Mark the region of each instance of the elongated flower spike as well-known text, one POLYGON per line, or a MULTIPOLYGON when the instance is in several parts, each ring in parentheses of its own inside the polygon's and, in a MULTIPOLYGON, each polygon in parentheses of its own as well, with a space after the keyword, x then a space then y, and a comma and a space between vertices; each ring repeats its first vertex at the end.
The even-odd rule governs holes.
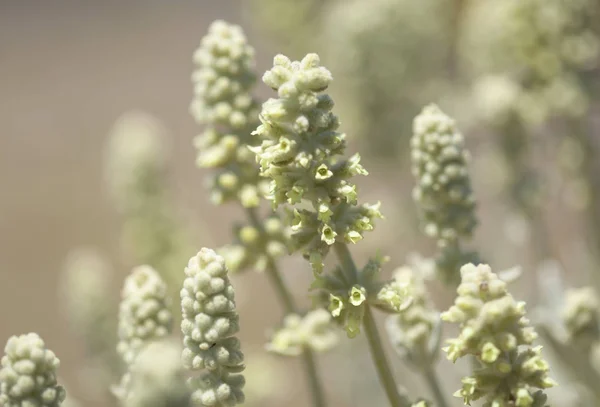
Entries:
POLYGON ((35 332, 24 335, 11 337, 6 344, 1 362, 0 377, 0 405, 6 407, 59 407, 65 399, 66 395, 64 388, 57 383, 57 370, 60 364, 59 360, 52 351, 47 349, 43 340, 35 332))
MULTIPOLYGON (((194 99, 191 105, 191 113, 204 130, 194 141, 198 151, 197 162, 198 166, 215 170, 209 176, 212 203, 219 204, 237 202, 251 212, 268 192, 268 180, 260 176, 258 167, 253 154, 248 148, 253 138, 251 134, 258 125, 259 104, 253 97, 251 93, 256 81, 254 50, 249 44, 241 27, 218 20, 211 24, 207 35, 203 37, 200 46, 193 56, 196 68, 192 76, 194 87, 194 99)), ((236 226, 236 241, 218 251, 224 256, 231 271, 236 272, 248 269, 263 271, 269 262, 287 252, 288 236, 275 214, 263 222, 265 227, 259 228, 256 224, 236 226)))
POLYGON ((413 122, 413 136, 411 140, 412 170, 416 183, 413 192, 413 197, 420 211, 424 233, 436 240, 440 251, 437 261, 440 277, 449 282, 457 281, 460 266, 474 259, 474 253, 464 253, 460 247, 460 240, 471 238, 477 222, 475 215, 475 199, 472 189, 467 167, 469 156, 464 144, 464 138, 456 127, 454 120, 445 114, 435 105, 427 105, 413 122))
POLYGON ((489 266, 468 264, 461 268, 462 281, 457 290, 458 295, 453 306, 441 315, 444 321, 458 323, 460 327, 459 337, 447 340, 448 346, 444 348, 449 360, 454 361, 467 355, 474 355, 481 367, 462 380, 463 386, 454 395, 462 398, 467 405, 476 400, 484 399, 484 407, 541 407, 545 406, 546 396, 542 390, 553 386, 557 383, 548 377, 549 365, 541 356, 541 346, 531 346, 538 335, 525 316, 525 303, 516 300, 508 293, 505 282, 492 272, 489 266))
POLYGON ((132 256, 137 264, 147 264, 155 268, 171 286, 180 286, 180 270, 184 265, 188 255, 189 236, 177 217, 169 195, 168 182, 169 141, 165 127, 155 117, 143 112, 129 112, 121 117, 115 124, 108 141, 105 169, 107 182, 113 201, 124 221, 122 239, 125 250, 132 256))
POLYGON ((169 309, 170 303, 167 293, 167 286, 159 275, 152 267, 146 265, 136 267, 126 279, 122 292, 122 300, 119 311, 118 340, 117 350, 126 367, 127 371, 118 386, 113 387, 114 394, 123 401, 127 398, 129 393, 131 376, 129 372, 139 353, 144 347, 157 340, 163 339, 171 333, 173 318, 169 309))
POLYGON ((169 311, 170 301, 168 297, 166 284, 155 270, 149 266, 137 266, 126 279, 122 293, 122 300, 119 313, 119 339, 118 350, 124 362, 129 365, 134 361, 141 348, 152 341, 166 337, 171 332, 173 319, 171 312, 169 311))
POLYGON ((182 355, 184 366, 193 371, 202 371, 199 375, 191 378, 189 382, 192 392, 192 401, 194 405, 228 407, 243 403, 244 399, 243 387, 245 382, 241 373, 244 369, 244 356, 240 349, 240 341, 234 336, 239 330, 239 321, 234 298, 234 289, 229 280, 224 258, 218 255, 212 249, 202 248, 197 255, 191 258, 185 270, 186 277, 181 292, 181 303, 183 318, 181 329, 184 335, 184 349, 182 355))
POLYGON ((191 111, 197 122, 205 127, 204 132, 195 139, 195 144, 198 150, 197 165, 203 168, 213 168, 217 170, 210 179, 211 197, 213 202, 217 204, 237 200, 245 207, 254 207, 258 205, 261 197, 267 192, 268 183, 259 177, 253 155, 246 147, 250 142, 251 134, 258 124, 259 103, 252 97, 251 92, 256 80, 254 72, 254 49, 249 45, 241 27, 218 20, 211 24, 208 34, 202 39, 200 46, 193 56, 196 67, 192 77, 194 84, 194 99, 191 106, 191 111))
MULTIPOLYGON (((259 124, 259 105, 251 93, 256 80, 254 69, 254 50, 249 44, 241 27, 218 20, 211 25, 194 56, 196 68, 192 78, 194 85, 194 99, 190 111, 205 131, 194 140, 198 150, 197 161, 198 166, 212 169, 209 179, 212 200, 216 205, 234 201, 245 209, 247 223, 234 225, 235 240, 216 251, 224 258, 229 271, 236 272, 251 270, 266 272, 281 300, 286 313, 296 314, 297 310, 285 284, 280 284, 280 273, 277 261, 279 257, 289 252, 289 225, 284 225, 278 214, 274 213, 265 218, 261 216, 259 205, 269 191, 269 180, 260 176, 258 164, 248 146, 254 144, 252 133, 259 124)), ((305 372, 311 384, 311 392, 315 405, 321 406, 324 401, 323 391, 320 387, 312 351, 309 347, 303 347, 301 356, 304 361, 305 372)), ((233 384, 234 395, 229 402, 236 403, 241 395, 241 384, 233 384)), ((201 387, 195 395, 211 394, 208 388, 201 387)))
POLYGON ((352 176, 368 174, 360 163, 360 156, 356 154, 346 160, 341 157, 346 147, 345 135, 337 131, 339 124, 338 118, 332 113, 333 101, 324 91, 332 80, 332 75, 326 68, 321 66, 318 54, 308 54, 300 61, 292 61, 284 55, 277 55, 274 59, 274 67, 263 75, 263 82, 277 92, 278 98, 270 99, 263 104, 260 116, 261 124, 254 133, 260 141, 260 145, 252 148, 261 169, 261 175, 271 180, 271 191, 269 196, 274 208, 285 203, 293 209, 292 234, 293 250, 302 250, 317 275, 322 271, 324 258, 334 242, 355 243, 362 239, 364 232, 373 230, 373 220, 382 216, 378 205, 358 205, 356 186, 351 181, 352 176))

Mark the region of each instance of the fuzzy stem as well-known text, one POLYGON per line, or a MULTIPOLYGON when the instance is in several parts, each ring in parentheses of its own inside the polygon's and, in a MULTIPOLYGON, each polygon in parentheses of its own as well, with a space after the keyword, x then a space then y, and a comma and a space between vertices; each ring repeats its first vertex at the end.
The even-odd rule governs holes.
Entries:
POLYGON ((460 40, 461 31, 464 18, 465 11, 467 7, 467 0, 454 0, 452 3, 452 7, 449 24, 449 31, 448 35, 449 41, 447 63, 448 61, 448 71, 451 79, 457 79, 459 71, 458 60, 458 48, 460 40))
MULTIPOLYGON (((379 378, 383 386, 392 407, 409 407, 411 404, 407 397, 399 392, 393 374, 389 365, 383 348, 378 330, 369 305, 365 304, 363 320, 364 331, 369 345, 370 353, 376 367, 379 378)), ((351 277, 351 281, 358 281, 358 271, 346 244, 341 242, 334 243, 334 249, 345 273, 351 277)))
POLYGON ((435 371, 434 367, 428 367, 423 373, 427 383, 433 393, 437 406, 438 407, 447 407, 449 406, 442 391, 438 376, 435 371))
MULTIPOLYGON (((303 363, 305 374, 309 385, 312 398, 312 405, 316 407, 326 407, 325 396, 317 370, 314 356, 312 350, 308 347, 304 348, 301 356, 303 363)), ((284 282, 275 260, 269 257, 266 269, 266 274, 287 314, 297 314, 297 309, 293 297, 284 282)), ((246 211, 252 225, 259 230, 261 234, 265 233, 263 225, 257 215, 255 208, 247 208, 246 211)))
MULTIPOLYGON (((582 176, 586 179, 590 193, 590 200, 586 209, 586 214, 588 217, 588 237, 591 242, 590 246, 595 257, 596 262, 600 263, 600 190, 597 178, 598 171, 596 146, 593 142, 595 136, 590 134, 589 126, 583 118, 581 121, 569 120, 570 131, 573 136, 580 145, 583 152, 583 159, 581 171, 582 176)), ((596 275, 592 277, 597 287, 600 287, 600 278, 596 275)))

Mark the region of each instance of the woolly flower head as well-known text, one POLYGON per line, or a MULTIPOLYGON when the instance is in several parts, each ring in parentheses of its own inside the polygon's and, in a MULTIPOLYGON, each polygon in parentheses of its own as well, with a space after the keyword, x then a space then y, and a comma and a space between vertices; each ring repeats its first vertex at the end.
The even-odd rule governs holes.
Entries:
POLYGON ((449 360, 455 361, 466 355, 474 355, 482 367, 471 376, 463 378, 463 386, 455 395, 463 398, 465 403, 484 398, 486 407, 514 405, 520 407, 543 407, 546 397, 541 390, 555 385, 554 381, 548 377, 549 365, 541 356, 541 347, 530 347, 537 335, 525 315, 525 303, 516 301, 507 291, 506 283, 493 273, 488 265, 479 265, 467 264, 461 268, 462 281, 457 290, 458 295, 453 306, 441 315, 443 320, 460 324, 460 333, 458 337, 448 340, 448 346, 444 348, 449 360))
POLYGON ((245 208, 259 205, 260 197, 266 193, 268 183, 259 177, 253 155, 247 148, 252 132, 258 124, 258 104, 250 93, 255 82, 254 65, 254 50, 248 43, 241 27, 218 20, 211 24, 208 34, 202 39, 200 46, 193 56, 197 67, 192 76, 194 87, 194 99, 191 106, 191 112, 198 122, 205 126, 204 132, 195 139, 195 144, 198 150, 197 163, 202 168, 214 168, 219 171, 210 178, 211 198, 214 203, 219 204, 233 200, 239 200, 245 208))
POLYGON ((195 52, 193 58, 198 68, 192 75, 195 99, 192 103, 191 109, 195 118, 202 124, 221 125, 226 127, 239 129, 248 127, 248 119, 253 123, 255 119, 251 118, 248 114, 251 109, 256 109, 256 103, 249 94, 249 90, 254 86, 255 79, 254 70, 254 50, 248 43, 245 35, 240 26, 230 24, 218 19, 211 24, 207 35, 202 38, 200 47, 195 52))
POLYGON ((57 384, 57 371, 60 361, 51 350, 46 349, 44 341, 35 333, 31 333, 24 335, 10 337, 4 349, 5 353, 1 360, 0 379, 0 405, 8 407, 58 407, 65 399, 66 393, 63 387, 57 384))
POLYGON ((160 186, 162 178, 166 172, 167 146, 165 142, 165 135, 166 131, 160 122, 152 116, 144 112, 134 111, 125 114, 119 118, 112 129, 107 149, 106 180, 111 194, 118 208, 124 210, 138 207, 142 198, 141 190, 152 190, 160 186))
POLYGON ((270 342, 267 346, 268 350, 278 354, 294 356, 300 355, 306 349, 310 349, 321 352, 328 350, 337 344, 338 340, 337 331, 332 323, 332 317, 330 313, 323 309, 318 309, 308 313, 304 316, 293 314, 287 315, 284 320, 284 326, 273 335, 270 342))
POLYGON ((244 384, 244 377, 238 373, 244 370, 244 357, 240 349, 240 341, 234 336, 239 330, 239 317, 236 310, 233 287, 229 280, 224 258, 218 255, 211 249, 203 248, 197 255, 191 258, 185 270, 186 277, 181 292, 181 303, 183 318, 181 329, 184 335, 184 348, 182 356, 184 366, 192 371, 203 370, 200 375, 190 379, 190 385, 193 391, 192 400, 194 404, 202 406, 233 406, 244 402, 244 395, 242 391, 244 384))
POLYGON ((271 199, 274 207, 283 204, 294 206, 292 225, 293 234, 292 239, 296 249, 304 248, 305 256, 310 259, 315 271, 321 271, 323 257, 336 241, 354 243, 363 238, 363 232, 373 229, 373 219, 381 216, 378 205, 357 205, 357 187, 349 180, 356 175, 366 175, 358 154, 346 159, 341 158, 346 146, 345 135, 337 131, 339 124, 338 118, 332 113, 333 101, 329 95, 322 93, 332 81, 332 75, 326 68, 321 66, 318 54, 308 54, 300 61, 292 61, 284 55, 277 55, 274 59, 274 67, 263 75, 263 82, 276 91, 279 98, 271 98, 263 104, 260 116, 261 124, 254 133, 262 141, 260 145, 251 149, 260 165, 261 175, 271 180, 271 199), (311 210, 300 204, 304 202, 310 204, 311 210))
POLYGON ((154 342, 143 348, 130 369, 130 390, 128 396, 123 403, 125 407, 188 407, 190 403, 190 395, 185 382, 184 373, 180 360, 181 346, 177 343, 169 340, 154 342))
POLYGON ((416 179, 416 185, 413 191, 413 197, 420 209, 426 234, 436 239, 441 247, 452 245, 461 237, 471 237, 477 221, 474 213, 475 202, 467 167, 469 157, 464 145, 464 138, 457 129, 454 120, 445 114, 435 105, 428 105, 413 121, 413 136, 411 140, 412 162, 412 172, 416 179))
POLYGON ((167 336, 171 330, 173 318, 169 309, 170 303, 167 294, 167 286, 159 275, 152 267, 145 265, 136 267, 126 279, 122 292, 122 300, 119 312, 119 325, 118 329, 119 339, 117 349, 124 362, 129 365, 134 361, 142 347, 150 342, 167 336))

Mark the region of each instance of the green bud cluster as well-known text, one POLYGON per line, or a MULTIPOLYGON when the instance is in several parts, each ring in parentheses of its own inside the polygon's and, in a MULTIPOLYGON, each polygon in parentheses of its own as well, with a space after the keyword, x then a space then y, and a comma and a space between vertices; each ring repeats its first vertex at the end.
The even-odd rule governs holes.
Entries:
POLYGON ((436 240, 440 251, 437 261, 441 276, 447 281, 455 280, 458 274, 458 268, 475 255, 460 251, 460 239, 471 238, 477 223, 475 212, 476 203, 471 184, 467 166, 469 155, 465 147, 464 138, 456 127, 455 121, 440 110, 437 106, 432 104, 425 107, 413 121, 413 136, 411 140, 412 172, 417 181, 413 191, 413 197, 420 211, 424 233, 436 240))
POLYGON ((8 340, 4 350, 4 355, 1 360, 0 379, 0 405, 7 407, 58 407, 65 400, 66 394, 64 388, 57 383, 57 370, 60 364, 59 360, 52 351, 47 349, 43 340, 35 332, 19 336, 13 336, 8 340))
POLYGON ((435 311, 429 300, 424 281, 411 267, 405 266, 397 269, 394 273, 394 280, 400 285, 405 287, 411 302, 404 311, 389 317, 387 323, 388 336, 398 353, 406 360, 417 368, 424 369, 431 367, 437 356, 441 334, 440 320, 439 313, 435 311))
POLYGON ((181 292, 181 303, 183 318, 181 329, 184 335, 184 347, 182 358, 185 367, 194 371, 202 370, 201 375, 189 379, 192 390, 192 401, 195 405, 228 407, 243 403, 244 397, 242 390, 245 383, 244 378, 240 373, 244 370, 244 356, 240 349, 240 341, 234 336, 239 330, 239 317, 236 310, 234 295, 234 289, 229 280, 224 258, 218 255, 211 249, 203 248, 197 255, 191 258, 185 270, 186 277, 181 292))
POLYGON ((337 332, 333 330, 332 320, 331 314, 323 309, 316 309, 303 316, 295 314, 290 314, 285 317, 283 325, 273 336, 267 346, 267 350, 279 354, 289 356, 298 356, 307 348, 318 352, 322 352, 330 349, 336 345, 338 341, 337 332))
POLYGON ((594 288, 590 287, 583 287, 581 288, 568 290, 565 295, 565 302, 561 313, 561 317, 568 333, 568 340, 582 348, 590 349, 593 344, 598 341, 600 334, 599 318, 600 310, 600 300, 594 288))
POLYGON ((254 72, 254 50, 248 43, 240 26, 229 24, 219 19, 211 24, 208 34, 202 39, 200 46, 193 56, 196 67, 192 77, 194 85, 194 100, 191 106, 191 111, 197 122, 205 127, 204 132, 195 139, 195 144, 198 150, 197 163, 200 167, 218 169, 210 181, 211 198, 214 203, 219 204, 236 199, 245 207, 257 207, 261 198, 267 191, 268 183, 259 177, 253 155, 246 146, 250 143, 251 132, 257 127, 259 109, 257 101, 252 97, 251 92, 256 80, 254 72))
POLYGON ((126 365, 131 366, 141 349, 150 342, 163 338, 170 334, 172 328, 173 316, 169 310, 170 301, 167 295, 167 287, 161 277, 152 267, 145 265, 134 268, 130 275, 126 278, 122 292, 122 300, 119 311, 119 323, 118 330, 119 342, 117 346, 118 352, 126 365))
POLYGON ((235 272, 247 269, 253 269, 259 271, 264 271, 272 259, 276 258, 288 253, 289 234, 286 227, 278 216, 273 215, 264 220, 260 229, 254 226, 248 225, 243 226, 239 225, 235 227, 235 238, 234 242, 219 249, 218 253, 224 257, 230 271, 235 272))
POLYGON ((181 365, 181 344, 169 340, 161 340, 149 344, 141 350, 130 369, 130 391, 123 404, 126 407, 190 407, 190 395, 184 379, 184 371, 181 365))
POLYGON ((557 384, 548 376, 549 364, 541 357, 541 347, 531 347, 538 335, 525 316, 525 303, 517 301, 508 293, 505 282, 492 272, 488 265, 481 265, 466 264, 461 269, 462 281, 457 290, 458 295, 453 306, 442 314, 442 320, 460 324, 460 332, 459 337, 447 340, 448 346, 444 348, 449 360, 454 362, 459 358, 472 354, 482 366, 471 375, 462 379, 463 387, 454 394, 462 398, 467 405, 476 400, 483 398, 485 407, 545 407, 546 396, 541 389, 549 388, 557 384))
POLYGON ((308 54, 300 61, 292 61, 284 55, 277 55, 274 59, 274 67, 263 75, 263 82, 279 93, 277 99, 271 98, 263 104, 260 116, 261 124, 254 133, 262 140, 261 146, 251 148, 260 164, 261 175, 271 180, 271 191, 269 197, 275 207, 285 203, 293 206, 292 240, 296 250, 302 249, 317 273, 322 271, 324 257, 335 242, 354 243, 362 239, 364 232, 372 230, 374 218, 382 217, 378 205, 358 205, 356 186, 349 180, 356 175, 366 175, 358 154, 346 159, 340 158, 346 147, 345 135, 337 131, 339 124, 338 118, 332 113, 333 101, 329 95, 322 93, 332 81, 332 74, 321 65, 317 54, 308 54), (303 203, 310 204, 308 208, 303 203))

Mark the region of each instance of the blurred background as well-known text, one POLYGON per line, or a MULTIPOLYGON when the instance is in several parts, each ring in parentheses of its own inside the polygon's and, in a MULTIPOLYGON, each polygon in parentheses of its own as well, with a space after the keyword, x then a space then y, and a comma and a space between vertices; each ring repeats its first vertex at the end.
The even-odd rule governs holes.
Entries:
MULTIPOLYGON (((82 366, 94 365, 81 337, 72 331, 65 310, 63 275, 74 249, 84 247, 101 257, 113 274, 109 284, 111 295, 93 300, 117 305, 122 280, 137 260, 123 249, 124 218, 112 199, 106 183, 107 144, 117 120, 129 111, 143 111, 155 119, 163 137, 169 214, 185 231, 184 262, 202 246, 219 247, 231 240, 231 223, 244 217, 235 205, 216 207, 209 200, 205 182, 207 171, 196 168, 193 139, 201 130, 190 115, 192 55, 213 19, 222 19, 241 25, 256 50, 258 75, 270 67, 273 56, 280 52, 298 60, 307 52, 318 52, 335 79, 330 88, 351 152, 360 151, 370 175, 358 181, 363 202, 382 201, 386 219, 354 249, 360 264, 377 250, 393 256, 386 273, 403 264, 411 252, 433 257, 436 244, 420 232, 417 211, 411 199, 410 142, 412 119, 428 103, 434 102, 457 120, 472 156, 470 167, 480 223, 471 244, 495 270, 521 265, 524 273, 512 290, 515 297, 527 300, 530 310, 543 301, 539 288, 545 272, 560 275, 566 288, 597 283, 600 250, 599 95, 600 6, 596 0, 577 0, 567 11, 560 1, 543 8, 540 1, 529 0, 518 7, 511 0, 502 6, 492 0, 248 0, 144 1, 0 0, 0 343, 13 334, 37 331, 60 358, 63 380, 74 398, 89 405, 110 406, 110 396, 98 393, 81 372, 82 366)), ((234 277, 242 323, 241 341, 249 354, 247 364, 257 372, 252 395, 255 405, 308 405, 297 361, 268 355, 261 350, 271 328, 280 324, 281 313, 264 276, 248 271, 234 277)), ((385 404, 363 341, 342 339, 340 347, 318 361, 333 405, 361 406, 385 404)), ((306 290, 312 275, 302 259, 285 259, 285 277, 301 304, 309 306, 306 290)), ((441 360, 439 370, 455 372, 442 377, 447 394, 458 388, 460 375, 469 369, 441 360)), ((403 384, 418 396, 422 384, 397 357, 393 363, 403 384)), ((444 310, 453 299, 453 294, 434 282, 436 306, 444 310)), ((258 83, 255 94, 265 100, 273 92, 258 83)))

